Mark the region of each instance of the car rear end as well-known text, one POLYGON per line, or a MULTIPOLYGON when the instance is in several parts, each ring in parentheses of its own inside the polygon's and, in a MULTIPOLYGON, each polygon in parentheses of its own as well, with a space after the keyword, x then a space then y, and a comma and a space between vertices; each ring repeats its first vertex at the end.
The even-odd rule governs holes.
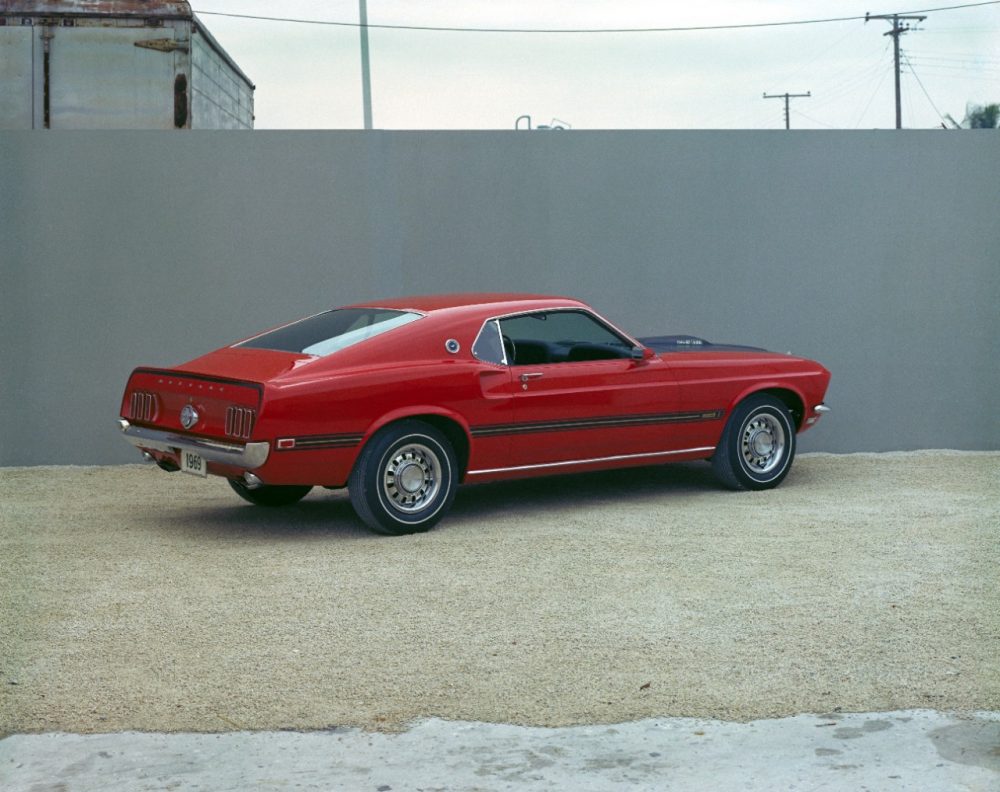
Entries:
POLYGON ((213 474, 228 477, 241 476, 264 465, 270 453, 270 443, 253 440, 265 388, 261 383, 196 374, 178 370, 141 369, 132 373, 122 399, 119 424, 125 439, 165 470, 180 470, 198 476, 213 474))

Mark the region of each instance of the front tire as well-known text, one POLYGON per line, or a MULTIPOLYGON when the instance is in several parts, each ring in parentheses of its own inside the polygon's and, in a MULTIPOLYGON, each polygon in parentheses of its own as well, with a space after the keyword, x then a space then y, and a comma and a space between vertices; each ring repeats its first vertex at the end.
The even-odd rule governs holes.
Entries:
POLYGON ((243 499, 255 505, 269 507, 278 507, 294 504, 306 496, 311 490, 312 486, 276 485, 265 485, 252 489, 239 479, 227 479, 232 489, 243 499))
POLYGON ((735 490, 762 490, 776 487, 786 477, 794 458, 796 443, 796 431, 792 417, 786 405, 774 397, 763 394, 747 398, 736 407, 728 420, 712 460, 713 471, 724 485, 735 490))
POLYGON ((388 426, 378 432, 363 449, 357 460, 348 484, 351 503, 359 517, 372 531, 388 535, 400 535, 427 531, 441 519, 453 502, 458 480, 457 461, 453 448, 445 436, 434 427, 419 420, 406 420, 388 426))

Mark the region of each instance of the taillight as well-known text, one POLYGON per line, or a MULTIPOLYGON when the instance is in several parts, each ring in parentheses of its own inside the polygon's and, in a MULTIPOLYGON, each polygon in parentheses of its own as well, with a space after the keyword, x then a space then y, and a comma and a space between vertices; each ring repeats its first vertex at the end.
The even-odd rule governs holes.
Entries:
POLYGON ((249 439, 252 432, 255 419, 255 410, 248 408, 231 406, 226 409, 225 432, 227 436, 239 439, 249 439))
POLYGON ((157 398, 155 394, 147 392, 136 391, 130 396, 129 419, 133 421, 151 422, 155 420, 157 409, 157 398))

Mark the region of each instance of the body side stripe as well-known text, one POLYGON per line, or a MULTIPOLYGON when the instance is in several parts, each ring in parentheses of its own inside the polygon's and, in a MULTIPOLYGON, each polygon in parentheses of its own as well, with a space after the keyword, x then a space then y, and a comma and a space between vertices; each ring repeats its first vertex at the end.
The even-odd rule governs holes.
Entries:
POLYGON ((501 435, 561 431, 581 429, 595 429, 673 423, 684 423, 717 420, 723 418, 724 410, 707 410, 686 412, 655 414, 645 414, 560 420, 560 421, 514 423, 471 427, 470 431, 473 437, 485 437, 501 435))
POLYGON ((313 450, 337 448, 346 448, 355 446, 361 443, 363 435, 359 434, 346 434, 324 435, 306 436, 291 438, 294 442, 294 446, 290 448, 283 448, 279 446, 276 450, 281 452, 303 450, 313 450))
POLYGON ((645 459, 653 459, 691 454, 704 454, 715 451, 715 445, 678 450, 621 455, 584 459, 570 460, 488 469, 471 470, 465 475, 470 476, 477 476, 555 468, 645 459))

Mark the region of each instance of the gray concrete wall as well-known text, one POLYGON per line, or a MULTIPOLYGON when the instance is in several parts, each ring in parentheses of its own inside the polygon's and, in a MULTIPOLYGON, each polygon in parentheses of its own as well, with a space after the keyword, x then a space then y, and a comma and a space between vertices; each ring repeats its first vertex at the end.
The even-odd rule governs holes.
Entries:
POLYGON ((801 449, 839 452, 925 448, 1000 449, 998 342, 1000 338, 999 136, 994 132, 573 132, 558 133, 470 132, 0 133, 0 465, 123 463, 137 457, 117 436, 114 422, 127 373, 136 365, 170 365, 277 323, 334 305, 372 297, 460 290, 538 291, 577 295, 635 334, 688 333, 816 357, 832 370, 831 415, 803 438, 801 449))

